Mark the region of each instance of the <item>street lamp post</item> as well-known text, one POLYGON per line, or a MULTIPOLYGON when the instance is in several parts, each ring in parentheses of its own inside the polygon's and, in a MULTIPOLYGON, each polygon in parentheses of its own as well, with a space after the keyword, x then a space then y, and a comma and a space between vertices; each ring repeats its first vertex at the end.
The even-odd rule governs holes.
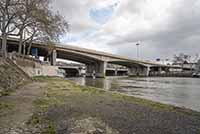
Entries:
POLYGON ((137 43, 136 45, 137 49, 137 57, 139 60, 139 45, 141 44, 137 43))

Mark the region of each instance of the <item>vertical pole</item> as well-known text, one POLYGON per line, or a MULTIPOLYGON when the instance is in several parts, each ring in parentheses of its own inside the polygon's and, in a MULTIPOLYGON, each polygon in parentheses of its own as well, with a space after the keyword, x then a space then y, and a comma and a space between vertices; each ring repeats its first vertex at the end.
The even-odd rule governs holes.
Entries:
POLYGON ((139 45, 137 45, 137 57, 139 60, 139 45))
POLYGON ((53 66, 57 65, 56 64, 57 53, 56 50, 54 50, 52 51, 51 60, 51 65, 53 66))
POLYGON ((136 45, 137 49, 137 58, 139 61, 139 45, 141 44, 137 43, 136 45))

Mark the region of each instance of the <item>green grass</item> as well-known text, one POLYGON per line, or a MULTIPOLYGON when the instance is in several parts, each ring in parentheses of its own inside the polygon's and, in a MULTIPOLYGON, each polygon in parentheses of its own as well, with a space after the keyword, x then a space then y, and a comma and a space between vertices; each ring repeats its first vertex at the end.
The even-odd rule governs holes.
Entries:
POLYGON ((128 96, 120 93, 115 93, 91 87, 80 86, 75 84, 75 83, 65 80, 61 78, 53 77, 35 77, 34 79, 38 81, 44 81, 48 83, 47 88, 46 86, 47 90, 46 94, 47 98, 42 99, 44 100, 38 100, 40 101, 36 103, 48 108, 49 103, 50 104, 54 104, 53 105, 57 103, 59 104, 63 104, 61 102, 65 100, 65 96, 68 96, 72 94, 84 94, 107 95, 115 100, 130 102, 135 103, 153 108, 160 110, 169 110, 171 111, 176 110, 176 107, 169 105, 164 104, 155 102, 149 100, 138 98, 132 96, 128 96))
POLYGON ((13 105, 8 103, 4 103, 0 102, 0 111, 3 110, 7 109, 11 109, 15 106, 13 105))
POLYGON ((11 112, 12 112, 13 108, 14 110, 15 105, 13 104, 12 104, 5 102, 0 102, 0 117, 5 116, 11 112))
POLYGON ((66 99, 70 96, 74 96, 78 95, 83 96, 83 95, 94 96, 91 98, 95 100, 95 96, 107 98, 110 98, 114 100, 137 104, 146 107, 153 108, 154 110, 165 111, 175 112, 195 116, 193 115, 198 116, 200 117, 200 113, 190 110, 186 109, 178 108, 174 106, 151 101, 149 100, 138 98, 132 96, 128 96, 120 93, 115 93, 108 91, 91 87, 81 86, 78 85, 73 82, 65 80, 61 78, 55 77, 35 77, 34 80, 38 81, 42 81, 48 83, 46 87, 45 97, 36 101, 35 104, 40 108, 45 109, 51 106, 56 106, 65 104, 66 99))
POLYGON ((41 134, 56 134, 56 130, 55 125, 52 121, 46 119, 37 113, 37 114, 32 115, 30 119, 29 118, 28 122, 25 123, 28 125, 32 125, 33 126, 39 124, 45 124, 45 126, 46 127, 42 128, 42 130, 41 134))
POLYGON ((4 89, 0 90, 0 98, 2 96, 6 96, 11 95, 9 94, 13 91, 7 89, 5 90, 6 89, 2 90, 4 89))
POLYGON ((41 133, 42 134, 56 134, 56 130, 54 125, 52 124, 54 123, 49 123, 48 127, 44 129, 41 133))
MULTIPOLYGON (((121 110, 118 106, 125 104, 136 104, 154 110, 152 111, 171 112, 187 115, 196 116, 200 117, 200 113, 181 108, 178 108, 173 106, 155 102, 144 99, 138 98, 132 96, 128 96, 120 93, 116 93, 95 88, 91 87, 87 87, 78 85, 73 82, 61 78, 53 77, 35 77, 33 80, 48 83, 44 88, 44 92, 43 96, 38 99, 34 102, 37 110, 44 113, 48 111, 50 107, 51 108, 61 107, 67 105, 74 109, 67 118, 75 117, 76 119, 83 116, 83 115, 88 116, 92 116, 101 118, 103 114, 103 116, 109 113, 94 112, 94 109, 96 105, 100 106, 97 108, 102 108, 102 112, 104 112, 104 108, 116 109, 121 110)), ((41 134, 55 134, 55 128, 56 128, 54 124, 55 122, 44 119, 37 115, 30 119, 31 124, 47 124, 47 126, 41 134)), ((141 113, 135 112, 134 109, 130 109, 130 111, 127 109, 126 111, 122 111, 123 115, 129 118, 133 118, 135 119, 144 117, 141 113)))

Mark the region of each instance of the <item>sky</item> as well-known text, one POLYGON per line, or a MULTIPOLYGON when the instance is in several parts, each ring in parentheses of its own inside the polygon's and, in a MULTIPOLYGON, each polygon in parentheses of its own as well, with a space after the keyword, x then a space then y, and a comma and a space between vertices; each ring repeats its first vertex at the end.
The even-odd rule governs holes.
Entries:
POLYGON ((69 23, 70 27, 69 32, 62 36, 61 41, 63 44, 67 44, 102 51, 124 56, 131 58, 137 58, 137 54, 136 43, 139 43, 139 58, 147 60, 154 60, 158 58, 164 59, 167 58, 172 58, 175 54, 182 53, 193 55, 200 53, 200 0, 54 0, 53 7, 61 13, 69 23))

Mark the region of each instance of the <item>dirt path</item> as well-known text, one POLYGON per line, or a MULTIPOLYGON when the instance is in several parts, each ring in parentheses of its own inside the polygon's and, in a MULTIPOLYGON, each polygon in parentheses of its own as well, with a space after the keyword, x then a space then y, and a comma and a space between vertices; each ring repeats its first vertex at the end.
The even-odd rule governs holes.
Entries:
POLYGON ((33 82, 32 82, 20 88, 14 92, 9 96, 4 97, 0 98, 0 102, 3 108, 1 109, 0 110, 0 134, 10 133, 14 133, 16 134, 18 132, 12 132, 14 131, 18 128, 23 127, 24 123, 30 118, 34 111, 34 107, 33 103, 34 101, 42 96, 44 92, 44 88, 42 88, 46 85, 45 83, 33 82))

